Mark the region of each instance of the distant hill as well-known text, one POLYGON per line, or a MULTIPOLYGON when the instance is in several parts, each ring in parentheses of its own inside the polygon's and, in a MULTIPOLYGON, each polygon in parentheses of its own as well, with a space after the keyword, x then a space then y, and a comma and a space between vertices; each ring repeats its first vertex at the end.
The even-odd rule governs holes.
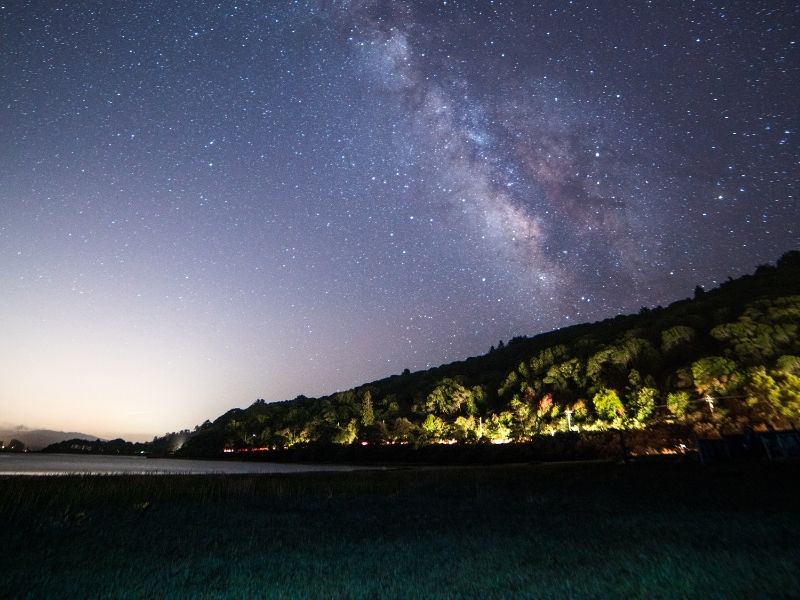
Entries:
MULTIPOLYGON (((119 438, 111 440, 100 440, 70 439, 51 444, 41 450, 42 452, 49 453, 94 454, 127 455, 138 455, 142 454, 153 455, 152 443, 129 442, 119 438)), ((167 452, 161 452, 160 455, 165 455, 167 452)))
POLYGON ((94 440, 98 440, 97 436, 76 432, 67 432, 42 429, 30 429, 23 426, 0 429, 0 441, 8 444, 13 438, 24 443, 27 449, 37 451, 42 449, 52 444, 71 439, 94 440))
POLYGON ((761 265, 754 274, 729 280, 714 290, 695 289, 692 298, 595 323, 576 325, 529 338, 517 337, 486 354, 423 371, 403 373, 320 398, 301 397, 273 404, 258 400, 246 409, 235 408, 185 434, 187 439, 180 452, 187 455, 210 455, 227 451, 398 444, 417 446, 440 443, 534 442, 543 437, 576 432, 645 431, 673 427, 703 435, 740 431, 743 427, 766 428, 791 426, 800 421, 800 251, 786 253, 775 265, 761 265))

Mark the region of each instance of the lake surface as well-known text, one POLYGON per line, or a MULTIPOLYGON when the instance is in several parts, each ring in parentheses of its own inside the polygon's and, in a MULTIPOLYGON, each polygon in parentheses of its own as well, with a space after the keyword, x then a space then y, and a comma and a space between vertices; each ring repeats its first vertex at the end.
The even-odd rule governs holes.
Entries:
POLYGON ((319 465, 230 461, 160 459, 151 459, 135 456, 116 456, 26 453, 0 453, 0 475, 69 475, 80 474, 103 475, 132 474, 199 474, 269 474, 329 471, 351 471, 362 467, 336 465, 319 465))

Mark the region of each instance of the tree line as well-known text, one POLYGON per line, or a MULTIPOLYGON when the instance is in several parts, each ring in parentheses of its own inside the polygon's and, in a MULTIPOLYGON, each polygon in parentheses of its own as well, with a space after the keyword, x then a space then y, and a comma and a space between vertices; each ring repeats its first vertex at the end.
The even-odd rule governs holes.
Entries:
POLYGON ((280 449, 317 444, 383 444, 482 443, 532 440, 537 436, 573 431, 632 430, 667 424, 690 426, 699 435, 752 428, 792 428, 800 416, 800 252, 789 252, 776 263, 707 292, 698 287, 693 298, 600 322, 571 327, 530 338, 518 337, 484 355, 428 370, 397 375, 320 398, 299 397, 288 401, 268 403, 260 399, 246 409, 235 409, 182 434, 182 452, 199 454, 230 449, 280 449))

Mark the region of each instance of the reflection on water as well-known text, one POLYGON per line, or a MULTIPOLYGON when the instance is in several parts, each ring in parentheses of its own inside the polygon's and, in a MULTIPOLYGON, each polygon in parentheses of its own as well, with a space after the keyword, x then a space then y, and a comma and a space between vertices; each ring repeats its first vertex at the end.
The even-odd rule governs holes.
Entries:
POLYGON ((319 471, 350 471, 360 468, 351 466, 292 464, 200 460, 155 459, 133 456, 108 456, 26 453, 22 454, 0 453, 0 475, 61 475, 84 474, 104 475, 121 474, 256 474, 295 473, 319 471))

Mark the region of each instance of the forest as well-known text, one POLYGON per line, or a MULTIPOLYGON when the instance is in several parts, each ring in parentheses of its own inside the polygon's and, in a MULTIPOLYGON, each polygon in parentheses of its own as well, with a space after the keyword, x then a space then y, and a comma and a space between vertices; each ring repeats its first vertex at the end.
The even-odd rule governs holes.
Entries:
POLYGON ((692 298, 595 323, 578 325, 528 338, 518 337, 492 348, 487 354, 423 371, 403 373, 319 398, 300 397, 280 402, 257 400, 246 409, 236 408, 191 430, 174 433, 153 440, 152 449, 187 456, 219 455, 225 452, 265 452, 307 447, 390 445, 479 444, 534 441, 539 437, 607 431, 641 432, 663 426, 679 426, 702 438, 751 428, 757 431, 793 427, 800 414, 800 251, 791 251, 773 265, 759 266, 754 274, 727 281, 712 291, 697 287, 692 298))
POLYGON ((697 435, 791 427, 800 414, 800 251, 786 253, 775 265, 760 266, 754 274, 730 280, 708 293, 698 286, 692 298, 591 324, 577 325, 529 338, 517 337, 484 355, 423 371, 396 375, 320 398, 299 397, 288 401, 269 403, 259 399, 246 409, 232 409, 212 422, 207 421, 192 431, 172 435, 181 437, 181 453, 187 455, 250 449, 273 450, 305 445, 486 443, 521 442, 556 433, 619 430, 645 430, 657 425, 676 424, 690 427, 697 435))

